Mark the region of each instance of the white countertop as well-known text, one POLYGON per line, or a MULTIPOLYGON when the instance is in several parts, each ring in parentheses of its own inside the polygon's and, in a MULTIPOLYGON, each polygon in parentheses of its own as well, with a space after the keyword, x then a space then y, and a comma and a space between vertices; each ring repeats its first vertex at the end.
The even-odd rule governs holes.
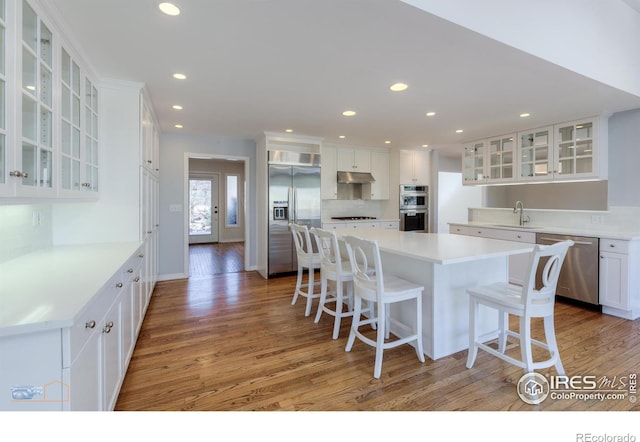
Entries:
POLYGON ((338 236, 351 235, 367 239, 373 239, 377 240, 380 250, 399 254, 405 256, 442 265, 473 261, 480 259, 526 253, 530 252, 534 248, 532 244, 453 234, 441 233, 424 233, 406 232, 388 229, 364 228, 355 230, 342 228, 334 230, 338 236))
MULTIPOLYGON (((525 228, 515 225, 511 226, 488 223, 468 222, 466 223, 448 223, 451 225, 455 225, 486 228, 507 229, 529 232, 591 237, 626 240, 633 241, 640 240, 640 230, 635 231, 626 231, 614 229, 582 227, 583 228, 565 227, 526 226, 525 228)), ((638 229, 640 229, 640 221, 638 229)))
POLYGON ((323 219, 321 223, 355 223, 359 222, 363 223, 370 222, 400 222, 399 218, 385 218, 363 219, 353 219, 343 220, 328 218, 330 219, 323 219))
POLYGON ((142 244, 137 242, 59 246, 42 249, 7 262, 0 264, 0 336, 71 326, 90 300, 136 251, 142 244))

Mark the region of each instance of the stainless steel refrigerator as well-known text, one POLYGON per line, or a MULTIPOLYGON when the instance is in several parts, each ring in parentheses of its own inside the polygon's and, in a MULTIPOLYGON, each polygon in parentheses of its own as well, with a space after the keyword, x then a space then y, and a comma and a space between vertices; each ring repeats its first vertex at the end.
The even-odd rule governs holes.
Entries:
POLYGON ((310 227, 321 227, 321 174, 319 165, 320 157, 316 154, 298 154, 287 152, 269 152, 269 227, 268 250, 268 274, 273 275, 297 271, 297 263, 295 246, 289 226, 290 222, 310 227))

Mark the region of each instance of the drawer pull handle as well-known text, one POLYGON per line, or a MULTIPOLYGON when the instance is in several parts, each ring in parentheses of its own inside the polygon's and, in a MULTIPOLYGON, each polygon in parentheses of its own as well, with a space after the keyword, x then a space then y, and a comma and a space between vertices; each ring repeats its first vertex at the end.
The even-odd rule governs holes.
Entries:
POLYGON ((96 321, 95 320, 91 320, 91 321, 85 323, 85 328, 94 329, 96 325, 96 321))
POLYGON ((139 282, 140 281, 140 277, 138 275, 135 279, 134 277, 134 282, 139 282))
POLYGON ((103 329, 103 333, 109 334, 112 329, 114 325, 115 324, 111 321, 107 323, 103 329))
POLYGON ((610 244, 610 247, 613 248, 615 247, 615 244, 610 244))
POLYGON ((144 254, 139 254, 138 257, 140 258, 144 258, 144 254))
POLYGON ((117 288, 121 288, 123 287, 123 283, 122 282, 118 282, 116 285, 117 288))
POLYGON ((133 268, 129 268, 127 271, 127 273, 133 273, 133 268))

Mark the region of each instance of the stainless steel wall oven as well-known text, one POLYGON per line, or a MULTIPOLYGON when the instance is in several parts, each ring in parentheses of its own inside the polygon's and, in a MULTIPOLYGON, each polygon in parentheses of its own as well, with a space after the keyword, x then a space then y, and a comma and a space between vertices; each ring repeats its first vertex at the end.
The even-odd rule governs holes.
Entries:
POLYGON ((400 187, 399 198, 400 196, 400 231, 428 232, 428 185, 401 184, 400 187))

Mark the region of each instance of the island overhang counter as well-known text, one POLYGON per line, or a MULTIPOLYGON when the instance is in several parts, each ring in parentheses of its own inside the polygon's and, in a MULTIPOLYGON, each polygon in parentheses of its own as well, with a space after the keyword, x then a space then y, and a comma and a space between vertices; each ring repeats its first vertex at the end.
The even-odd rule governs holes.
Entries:
MULTIPOLYGON (((348 235, 378 241, 384 271, 424 286, 422 307, 423 339, 424 351, 429 358, 435 360, 468 348, 469 312, 467 289, 473 286, 508 280, 508 259, 510 255, 529 253, 533 250, 533 244, 451 234, 405 232, 386 229, 368 228, 351 229, 344 228, 334 230, 339 238, 348 235)), ((415 312, 413 304, 398 303, 391 308, 391 332, 400 337, 407 336, 414 325, 415 312)), ((480 334, 490 334, 497 329, 498 319, 496 311, 482 309, 479 319, 480 334)))

